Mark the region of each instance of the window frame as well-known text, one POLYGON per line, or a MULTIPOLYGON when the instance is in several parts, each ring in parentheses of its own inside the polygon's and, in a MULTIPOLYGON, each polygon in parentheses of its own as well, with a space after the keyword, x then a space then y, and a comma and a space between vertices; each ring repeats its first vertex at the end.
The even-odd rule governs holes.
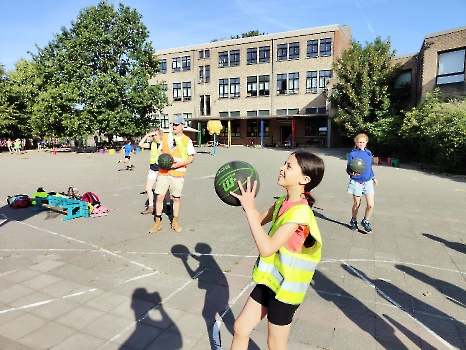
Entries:
POLYGON ((191 70, 191 56, 183 56, 182 59, 182 69, 183 71, 187 71, 191 70))
POLYGON ((265 63, 270 62, 270 46, 266 45, 266 46, 259 47, 259 63, 265 63))
POLYGON ((317 93, 318 91, 318 72, 316 71, 307 71, 306 74, 306 93, 317 93))
POLYGON ((218 63, 219 67, 227 67, 229 63, 228 58, 229 60, 228 51, 223 51, 218 53, 218 63))
POLYGON ((288 60, 288 44, 278 44, 277 47, 277 61, 284 61, 288 60))
POLYGON ((240 78, 238 77, 234 78, 230 78, 230 98, 235 98, 240 97, 240 78))
POLYGON ((258 95, 258 77, 256 76, 248 76, 247 79, 247 97, 257 97, 258 95))
POLYGON ((182 97, 181 83, 175 82, 173 84, 173 89, 172 93, 173 101, 181 101, 182 97))
POLYGON ((258 51, 257 47, 253 47, 255 48, 248 48, 247 51, 247 64, 257 64, 258 62, 258 51))
POLYGON ((332 54, 332 38, 322 38, 324 39, 320 39, 320 51, 319 49, 320 56, 331 56, 332 54))
POLYGON ((300 47, 299 42, 292 42, 294 43, 289 43, 288 48, 288 59, 290 60, 299 59, 300 57, 300 47))
POLYGON ((172 60, 172 72, 180 72, 181 70, 181 57, 173 57, 172 60))
POLYGON ((277 95, 286 95, 288 91, 287 90, 288 84, 287 79, 287 75, 286 73, 284 74, 277 74, 277 95))
MULTIPOLYGON (((436 81, 436 85, 442 85, 456 83, 465 83, 466 52, 465 47, 456 49, 442 52, 438 52, 438 60, 436 81), (442 67, 443 66, 448 66, 446 65, 451 66, 453 62, 446 62, 448 56, 447 55, 455 54, 458 53, 462 56, 462 62, 460 63, 462 66, 462 70, 458 70, 456 67, 456 71, 449 71, 445 69, 451 69, 452 68, 442 67), (446 71, 446 73, 441 73, 441 70, 446 71), (445 57, 442 62, 442 54, 444 58, 445 57)), ((458 60, 459 63, 461 60, 461 56, 458 60)))
POLYGON ((307 41, 307 58, 319 57, 319 40, 317 39, 312 39, 307 41))
POLYGON ((236 50, 231 50, 229 53, 229 65, 232 66, 239 66, 240 64, 240 50, 238 49, 234 49, 236 50))
POLYGON ((259 76, 258 77, 258 92, 259 96, 269 96, 270 94, 270 75, 261 75, 259 76))
POLYGON ((229 79, 227 78, 221 78, 223 79, 219 79, 219 98, 228 98, 229 96, 229 79))

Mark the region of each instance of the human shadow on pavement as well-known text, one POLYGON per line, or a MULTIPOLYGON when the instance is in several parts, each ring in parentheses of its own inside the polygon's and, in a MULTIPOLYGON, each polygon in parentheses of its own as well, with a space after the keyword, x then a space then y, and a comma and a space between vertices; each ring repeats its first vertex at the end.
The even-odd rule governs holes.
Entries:
MULTIPOLYGON (((351 266, 345 265, 341 266, 354 276, 360 278, 373 285, 378 294, 421 324, 435 334, 436 338, 442 343, 447 342, 451 346, 458 348, 466 348, 465 339, 461 339, 461 334, 466 335, 466 326, 460 322, 444 312, 404 291, 386 280, 376 279, 372 280, 366 276, 363 272, 351 266)), ((420 338, 420 344, 417 345, 422 349, 428 349, 432 347, 424 340, 420 338)), ((408 269, 413 274, 415 270, 419 274, 416 270, 396 265, 399 270, 408 269)))
POLYGON ((162 301, 158 292, 150 293, 144 288, 136 288, 133 293, 131 306, 134 312, 136 323, 136 328, 129 338, 121 345, 120 350, 137 349, 144 349, 150 344, 150 348, 158 348, 166 350, 175 350, 182 349, 183 345, 182 337, 176 325, 165 311, 162 305, 162 301), (152 318, 149 312, 158 313, 159 317, 156 319, 152 318))
MULTIPOLYGON (((235 318, 229 306, 229 288, 227 280, 223 272, 211 253, 211 247, 205 243, 197 243, 195 247, 196 254, 191 253, 186 246, 179 244, 172 247, 171 251, 174 256, 180 258, 191 278, 198 280, 198 288, 206 291, 202 313, 208 331, 211 349, 216 350, 221 348, 221 337, 220 330, 216 321, 218 315, 230 333, 233 335, 233 325, 235 318), (192 269, 188 263, 189 256, 198 262, 198 268, 192 269)), ((251 339, 248 349, 253 350, 260 349, 251 339)))
MULTIPOLYGON (((380 317, 363 303, 351 294, 346 291, 330 279, 324 274, 316 269, 313 279, 314 283, 310 286, 324 299, 333 303, 342 311, 344 315, 363 331, 376 340, 383 348, 387 348, 387 342, 391 343, 392 348, 409 349, 403 346, 401 341, 396 337, 394 327, 380 317), (383 337, 379 337, 379 333, 383 333, 383 337), (399 347, 394 346, 395 343, 399 347)), ((417 346, 419 342, 416 334, 416 339, 411 339, 417 346)))
POLYGON ((397 269, 433 287, 446 297, 448 300, 456 305, 466 308, 466 291, 463 289, 449 282, 434 278, 426 274, 407 266, 401 265, 394 265, 397 269))
POLYGON ((423 237, 424 236, 432 240, 442 243, 447 247, 451 249, 455 250, 461 253, 466 254, 466 246, 464 243, 454 242, 443 239, 443 238, 432 235, 431 234, 423 233, 423 237))
MULTIPOLYGON (((14 209, 8 205, 3 205, 5 206, 0 207, 0 228, 5 226, 11 221, 24 221, 42 212, 40 211, 35 211, 36 206, 30 206, 23 208, 14 209)), ((46 210, 46 214, 45 220, 54 219, 59 216, 63 217, 63 214, 59 212, 50 210, 46 210)))

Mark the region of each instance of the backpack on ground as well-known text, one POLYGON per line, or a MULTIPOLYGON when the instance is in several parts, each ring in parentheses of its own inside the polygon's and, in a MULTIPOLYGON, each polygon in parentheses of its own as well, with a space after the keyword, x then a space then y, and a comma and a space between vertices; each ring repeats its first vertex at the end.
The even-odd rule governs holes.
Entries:
POLYGON ((19 208, 23 208, 27 207, 31 205, 31 201, 29 196, 24 194, 17 194, 19 195, 9 196, 7 198, 7 202, 9 206, 16 209, 19 208))
POLYGON ((91 205, 93 206, 100 205, 100 201, 98 196, 95 193, 91 192, 86 192, 82 195, 81 200, 87 202, 91 205))

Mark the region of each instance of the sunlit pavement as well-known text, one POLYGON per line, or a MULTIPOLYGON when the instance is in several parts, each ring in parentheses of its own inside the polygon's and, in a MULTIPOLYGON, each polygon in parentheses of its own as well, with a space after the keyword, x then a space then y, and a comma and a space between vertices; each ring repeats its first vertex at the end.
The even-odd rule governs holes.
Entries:
MULTIPOLYGON (((223 349, 230 349, 233 318, 238 315, 253 286, 250 276, 257 252, 241 207, 229 207, 218 199, 213 188, 215 171, 229 160, 244 160, 253 165, 260 174, 260 190, 256 199, 258 209, 264 209, 273 203, 274 197, 285 193, 276 183, 279 168, 290 154, 289 150, 245 147, 221 148, 201 147, 188 169, 180 212, 181 234, 169 230, 169 217, 163 216, 163 230, 155 234, 148 234, 154 218, 141 214, 146 197, 143 193, 148 169, 149 152, 139 152, 132 157, 134 171, 118 171, 126 166, 116 163, 121 154, 50 152, 31 151, 20 156, 1 152, 0 221, 0 349, 208 349, 220 340, 223 349), (82 193, 92 191, 98 195, 103 205, 114 210, 104 217, 61 220, 65 215, 48 210, 12 209, 5 203, 8 195, 34 193, 39 186, 48 192, 65 192, 73 185, 82 193)), ((349 230, 352 199, 346 192, 345 149, 308 149, 322 156, 326 165, 325 180, 312 192, 316 199, 315 212, 324 242, 323 257, 304 302, 298 310, 293 323, 289 344, 291 349, 466 349, 466 214, 466 183, 465 179, 427 174, 403 163, 397 168, 385 164, 373 165, 377 180, 374 214, 371 219, 373 234, 349 230)), ((267 349, 267 324, 265 319, 253 332, 250 349, 267 349)), ((358 221, 363 217, 364 199, 358 221)))

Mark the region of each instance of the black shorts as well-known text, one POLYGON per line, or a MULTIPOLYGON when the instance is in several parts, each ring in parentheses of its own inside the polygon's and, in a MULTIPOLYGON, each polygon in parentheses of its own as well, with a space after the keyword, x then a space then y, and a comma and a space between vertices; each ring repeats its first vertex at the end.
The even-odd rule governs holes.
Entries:
POLYGON ((250 297, 261 305, 268 309, 267 316, 268 321, 273 324, 279 326, 289 325, 292 321, 294 315, 299 305, 294 305, 285 303, 280 301, 275 298, 276 294, 268 287, 259 283, 253 290, 250 295, 250 297))
POLYGON ((126 159, 131 159, 131 156, 125 156, 126 159))

